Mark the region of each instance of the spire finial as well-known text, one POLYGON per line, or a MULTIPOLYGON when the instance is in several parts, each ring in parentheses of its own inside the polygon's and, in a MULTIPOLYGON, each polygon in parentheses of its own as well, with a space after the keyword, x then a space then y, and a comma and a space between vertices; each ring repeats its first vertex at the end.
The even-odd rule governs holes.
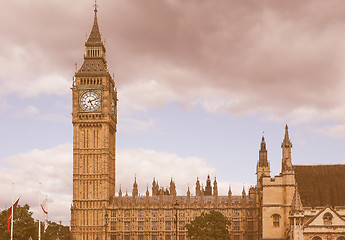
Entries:
POLYGON ((288 129, 288 125, 286 123, 285 130, 285 134, 283 144, 286 145, 291 145, 291 143, 289 137, 288 129))
POLYGON ((97 1, 98 0, 95 0, 94 8, 95 14, 98 10, 96 9, 98 8, 97 1))

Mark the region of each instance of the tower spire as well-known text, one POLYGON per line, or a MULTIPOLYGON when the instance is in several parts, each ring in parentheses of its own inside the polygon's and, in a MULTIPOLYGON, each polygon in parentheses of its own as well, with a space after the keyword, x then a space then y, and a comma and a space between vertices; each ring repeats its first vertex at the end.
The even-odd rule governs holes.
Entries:
POLYGON ((264 136, 262 136, 262 140, 260 145, 261 145, 259 153, 259 166, 262 167, 268 167, 267 154, 266 144, 264 136))
POLYGON ((87 43, 92 44, 98 43, 103 45, 100 32, 99 29, 97 16, 98 8, 97 0, 95 0, 94 9, 94 21, 92 29, 88 39, 87 38, 87 43))
POLYGON ((282 172, 292 170, 292 166, 291 153, 292 144, 289 138, 288 127, 288 126, 286 123, 285 130, 285 134, 284 139, 281 145, 282 149, 282 172))

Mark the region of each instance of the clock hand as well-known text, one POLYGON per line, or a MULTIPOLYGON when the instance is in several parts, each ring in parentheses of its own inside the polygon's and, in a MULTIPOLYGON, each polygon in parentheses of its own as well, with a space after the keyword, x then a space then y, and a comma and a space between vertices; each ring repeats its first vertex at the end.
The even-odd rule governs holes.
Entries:
POLYGON ((93 105, 92 101, 95 101, 90 99, 89 98, 88 102, 88 104, 89 102, 92 107, 93 105))

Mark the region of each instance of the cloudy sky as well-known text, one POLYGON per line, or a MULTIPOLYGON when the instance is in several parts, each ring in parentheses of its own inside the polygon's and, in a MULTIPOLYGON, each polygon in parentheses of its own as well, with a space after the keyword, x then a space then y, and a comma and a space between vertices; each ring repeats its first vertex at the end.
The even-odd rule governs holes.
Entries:
MULTIPOLYGON (((106 45, 109 71, 115 75, 119 98, 117 144, 116 193, 121 185, 123 191, 131 192, 133 180, 136 173, 141 195, 156 177, 161 186, 167 186, 171 177, 175 180, 179 196, 185 194, 189 185, 193 194, 197 175, 204 182, 208 174, 219 181, 219 193, 225 195, 230 184, 235 195, 256 182, 255 171, 261 137, 264 131, 273 176, 279 174, 281 163, 281 147, 285 124, 289 124, 289 131, 293 146, 293 164, 345 164, 345 6, 341 0, 328 1, 318 0, 310 1, 164 0, 99 0, 99 25, 106 45)), ((21 204, 29 203, 37 218, 39 199, 48 196, 50 219, 69 224, 72 195, 72 155, 71 86, 76 63, 81 66, 83 59, 84 43, 93 23, 93 0, 70 0, 0 0, 0 112, 1 116, 0 135, 0 189, 0 210, 10 206, 13 182, 15 197, 21 195, 21 204)))

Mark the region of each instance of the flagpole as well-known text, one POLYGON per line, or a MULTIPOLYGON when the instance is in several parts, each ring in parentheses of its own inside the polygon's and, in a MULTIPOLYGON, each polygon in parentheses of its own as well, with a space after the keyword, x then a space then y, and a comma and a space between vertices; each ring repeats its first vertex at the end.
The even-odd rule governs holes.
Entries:
POLYGON ((13 240, 13 223, 14 215, 13 217, 14 213, 14 209, 13 211, 14 205, 13 207, 14 201, 13 203, 14 199, 13 201, 14 189, 14 184, 13 182, 12 195, 12 201, 11 214, 12 218, 11 216, 11 240, 13 240))
POLYGON ((39 183, 39 194, 38 199, 39 215, 38 219, 39 217, 38 221, 39 229, 38 233, 39 231, 38 240, 42 239, 41 238, 40 223, 41 216, 40 205, 40 201, 41 187, 41 183, 39 183))

